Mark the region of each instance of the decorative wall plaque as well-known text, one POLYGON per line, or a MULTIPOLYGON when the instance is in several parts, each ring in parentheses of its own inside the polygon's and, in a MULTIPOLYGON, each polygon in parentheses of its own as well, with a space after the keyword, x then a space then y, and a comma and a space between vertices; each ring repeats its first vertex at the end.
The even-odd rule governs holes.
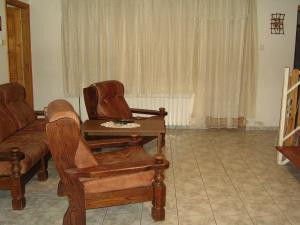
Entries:
POLYGON ((284 22, 283 24, 284 20, 285 14, 279 13, 273 13, 275 14, 271 14, 271 34, 284 34, 284 22))

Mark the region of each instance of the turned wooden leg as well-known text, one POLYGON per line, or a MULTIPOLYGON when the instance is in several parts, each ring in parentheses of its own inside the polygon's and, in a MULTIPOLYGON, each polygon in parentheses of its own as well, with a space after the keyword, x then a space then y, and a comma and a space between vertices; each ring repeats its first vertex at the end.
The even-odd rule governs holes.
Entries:
POLYGON ((164 146, 165 146, 165 133, 163 133, 162 136, 161 145, 164 146))
POLYGON ((20 210, 24 208, 26 204, 26 200, 24 196, 25 192, 25 185, 21 178, 21 171, 20 160, 25 157, 23 156, 25 155, 19 156, 20 153, 18 149, 14 149, 11 151, 12 161, 12 172, 10 188, 11 188, 12 204, 12 208, 15 210, 20 210))
POLYGON ((160 133, 157 138, 157 152, 158 154, 162 154, 162 150, 163 144, 162 146, 163 135, 164 134, 160 133))
POLYGON ((60 198, 61 197, 65 196, 65 189, 63 184, 61 180, 60 179, 58 185, 57 190, 57 194, 60 198))
POLYGON ((24 194, 25 196, 25 184, 21 182, 21 177, 12 178, 11 183, 11 188, 12 204, 12 208, 15 210, 22 210, 26 205, 26 200, 24 194))
MULTIPOLYGON (((152 206, 153 204, 152 211, 152 217, 155 221, 164 220, 165 218, 165 208, 164 210, 166 199, 166 187, 163 181, 164 180, 163 171, 162 169, 156 169, 155 171, 155 175, 153 185, 153 195, 152 206)), ((160 164, 163 163, 163 157, 156 157, 156 161, 155 162, 156 164, 160 164)))
POLYGON ((48 165, 47 160, 47 156, 46 156, 42 158, 40 163, 41 165, 40 164, 40 169, 38 173, 38 180, 41 181, 46 181, 48 178, 48 173, 47 169, 48 165))

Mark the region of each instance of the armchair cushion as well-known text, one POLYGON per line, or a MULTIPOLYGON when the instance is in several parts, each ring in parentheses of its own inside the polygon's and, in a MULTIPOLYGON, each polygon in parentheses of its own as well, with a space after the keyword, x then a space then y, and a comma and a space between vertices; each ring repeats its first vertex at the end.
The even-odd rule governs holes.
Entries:
POLYGON ((104 116, 114 118, 122 118, 124 119, 133 117, 130 109, 124 97, 124 87, 122 83, 118 81, 103 81, 105 82, 96 83, 95 86, 96 87, 99 98, 98 99, 97 109, 97 113, 104 116))
MULTIPOLYGON (((104 192, 111 191, 121 190, 139 187, 143 187, 151 185, 154 175, 154 170, 148 171, 122 175, 102 178, 102 179, 97 178, 97 179, 83 178, 79 179, 83 182, 85 192, 88 193, 104 192)), ((135 147, 130 147, 126 148, 121 151, 110 152, 102 153, 95 155, 99 165, 110 165, 114 164, 130 162, 147 160, 151 158, 143 149, 137 146, 133 146, 135 147)))
POLYGON ((113 191, 121 190, 139 187, 144 187, 149 186, 153 182, 154 172, 155 171, 151 170, 150 171, 135 173, 117 176, 106 177, 101 179, 81 178, 80 179, 84 186, 84 189, 85 193, 95 193, 113 191))
POLYGON ((83 168, 90 167, 98 165, 97 161, 91 152, 90 150, 89 152, 89 147, 87 143, 84 140, 80 139, 79 142, 77 153, 76 153, 74 161, 75 165, 79 168, 83 168))
POLYGON ((94 119, 102 117, 105 118, 121 118, 126 119, 132 117, 132 113, 124 97, 124 87, 122 83, 113 79, 112 81, 105 81, 96 83, 84 89, 84 97, 89 118, 94 119))

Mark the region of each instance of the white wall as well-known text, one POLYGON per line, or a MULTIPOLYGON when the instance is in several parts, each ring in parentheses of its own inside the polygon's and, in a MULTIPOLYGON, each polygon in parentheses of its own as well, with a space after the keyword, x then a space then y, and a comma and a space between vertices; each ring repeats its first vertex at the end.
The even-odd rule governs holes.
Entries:
MULTIPOLYGON (((258 12, 258 39, 260 48, 257 89, 256 117, 251 122, 250 126, 259 126, 263 127, 278 126, 280 107, 283 70, 286 65, 292 67, 293 63, 295 40, 297 5, 300 4, 300 0, 257 0, 258 12), (277 12, 286 13, 285 24, 285 35, 270 35, 270 14, 277 12)), ((52 100, 56 98, 64 98, 63 92, 61 38, 61 0, 29 0, 31 7, 31 25, 32 47, 33 72, 34 88, 34 101, 36 109, 41 109, 52 100)), ((78 100, 74 98, 69 99, 77 110, 78 108, 78 100)), ((0 58, 0 68, 1 74, 5 66, 2 58, 0 58)), ((0 83, 2 81, 0 76, 0 83)))
POLYGON ((8 73, 8 61, 7 50, 7 46, 6 41, 7 43, 6 24, 5 5, 5 1, 4 0, 0 0, 0 14, 2 21, 2 31, 0 31, 0 84, 8 82, 9 78, 8 73), (2 42, 3 41, 6 43, 2 44, 2 42))
POLYGON ((265 127, 272 126, 278 126, 279 122, 279 115, 280 109, 282 88, 283 72, 283 68, 287 66, 293 69, 293 63, 295 43, 297 12, 297 7, 300 2, 299 0, 257 0, 258 16, 258 29, 259 53, 258 79, 257 86, 256 116, 255 121, 252 125, 265 127), (270 34, 270 21, 271 13, 278 13, 286 13, 284 24, 285 34, 283 35, 270 34))
MULTIPOLYGON (((34 1, 23 0, 23 2, 30 4, 31 22, 31 36, 32 52, 33 86, 34 103, 35 109, 42 109, 52 100, 58 98, 64 98, 62 79, 61 50, 61 34, 60 27, 61 15, 60 0, 32 0, 34 1)), ((0 47, 0 84, 3 83, 9 82, 7 49, 7 43, 0 47)), ((4 0, 0 0, 0 14, 2 18, 2 31, 0 31, 0 40, 4 40, 7 42, 6 31, 6 21, 4 0)), ((78 107, 78 101, 75 97, 68 100, 73 104, 76 111, 78 107)))
MULTIPOLYGON (((58 98, 64 98, 63 84, 62 65, 61 31, 61 0, 30 0, 31 14, 31 31, 32 53, 33 71, 34 103, 36 109, 41 109, 47 105, 51 101, 58 98)), ((65 98, 71 102, 76 110, 78 109, 78 98, 65 98)))

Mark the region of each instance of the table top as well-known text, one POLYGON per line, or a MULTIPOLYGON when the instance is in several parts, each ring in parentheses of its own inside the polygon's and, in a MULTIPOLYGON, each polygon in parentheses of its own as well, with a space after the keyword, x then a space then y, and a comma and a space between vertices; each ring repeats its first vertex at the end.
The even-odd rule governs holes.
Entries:
POLYGON ((146 119, 136 119, 135 122, 136 123, 140 124, 142 126, 135 128, 110 128, 102 126, 100 125, 103 123, 112 120, 86 120, 81 126, 81 130, 84 134, 89 133, 106 136, 108 135, 111 136, 133 135, 144 136, 149 136, 153 135, 156 136, 162 133, 166 132, 164 119, 160 118, 148 118, 146 119))

